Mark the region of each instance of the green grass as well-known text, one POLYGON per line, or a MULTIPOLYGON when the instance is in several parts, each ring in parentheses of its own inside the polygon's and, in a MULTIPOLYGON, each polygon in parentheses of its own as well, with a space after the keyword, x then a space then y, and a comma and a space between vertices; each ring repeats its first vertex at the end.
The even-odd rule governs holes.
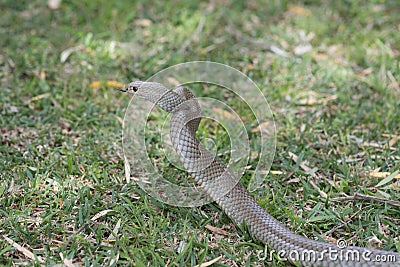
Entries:
MULTIPOLYGON (((344 239, 356 245, 369 246, 400 252, 400 208, 392 205, 360 200, 350 201, 333 201, 329 199, 361 193, 392 200, 399 200, 399 179, 395 178, 384 186, 377 186, 382 179, 369 177, 369 171, 391 172, 400 171, 400 140, 387 147, 391 135, 400 135, 400 76, 398 18, 400 7, 398 1, 327 1, 298 1, 295 6, 286 1, 252 1, 242 5, 226 0, 223 4, 175 2, 171 5, 128 1, 62 1, 59 10, 51 10, 41 1, 1 1, 0 36, 0 134, 0 265, 13 266, 24 264, 40 266, 38 259, 31 260, 4 240, 6 236, 41 258, 47 267, 62 262, 62 258, 71 259, 74 264, 89 266, 193 266, 223 256, 214 266, 286 266, 284 261, 263 262, 257 256, 263 248, 263 244, 252 238, 245 226, 235 225, 214 203, 194 209, 172 207, 152 199, 134 183, 127 184, 125 180, 121 133, 121 121, 130 98, 108 87, 90 88, 91 82, 113 80, 123 82, 147 78, 166 67, 186 61, 209 60, 227 64, 243 72, 255 81, 267 97, 275 118, 277 129, 277 148, 272 169, 283 174, 268 174, 262 188, 252 193, 256 200, 275 217, 298 234, 327 240, 344 239), (311 176, 289 157, 289 152, 299 156, 310 168, 317 168, 317 179, 311 176), (185 42, 191 38, 203 16, 206 20, 197 37, 185 48, 185 42), (224 229, 229 235, 222 236, 205 229, 206 224, 224 229), (62 63, 60 54, 70 48, 74 49, 62 63), (311 185, 310 180, 328 195, 327 200, 311 185), (112 210, 95 220, 90 219, 103 210, 112 210), (307 44, 313 46, 309 52, 299 53, 307 44), (288 56, 281 56, 271 45, 286 52, 288 56), (369 242, 374 235, 381 243, 369 242)), ((212 127, 205 123, 199 134, 214 138, 218 151, 224 151, 227 141, 222 127, 212 127)), ((163 162, 165 175, 182 175, 163 162)), ((252 159, 245 177, 250 177, 257 160, 252 159)), ((249 116, 247 125, 251 138, 257 137, 249 131, 254 125, 249 116)), ((209 90, 207 97, 219 94, 218 90, 209 90)), ((160 155, 155 144, 150 153, 160 155)), ((228 97, 225 101, 233 105, 238 103, 228 97)))

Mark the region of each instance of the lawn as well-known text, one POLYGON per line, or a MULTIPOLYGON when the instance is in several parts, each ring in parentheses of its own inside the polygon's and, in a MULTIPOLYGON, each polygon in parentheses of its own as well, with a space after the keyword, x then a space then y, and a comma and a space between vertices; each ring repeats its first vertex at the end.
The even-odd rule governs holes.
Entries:
MULTIPOLYGON (((123 120, 131 97, 116 90, 118 84, 147 79, 161 70, 180 63, 198 60, 223 63, 241 71, 254 81, 266 97, 273 113, 276 127, 276 150, 270 172, 257 190, 251 193, 260 205, 295 232, 313 239, 335 242, 342 240, 349 244, 400 252, 400 33, 400 2, 395 0, 355 1, 298 1, 294 4, 284 0, 236 2, 230 1, 151 3, 147 1, 62 1, 58 7, 51 7, 44 1, 17 1, 5 0, 0 2, 0 80, 0 266, 52 266, 63 263, 67 266, 194 266, 215 261, 214 266, 287 266, 275 256, 264 258, 264 244, 252 238, 246 226, 234 224, 214 202, 198 208, 174 207, 158 201, 146 194, 133 179, 128 182, 125 176, 122 136, 123 120)), ((186 173, 174 169, 162 152, 155 134, 147 136, 149 153, 168 179, 181 181, 186 173)), ((225 161, 229 144, 224 128, 205 121, 198 134, 212 140, 225 161)), ((228 104, 245 110, 234 98, 205 85, 192 88, 197 95, 221 98, 228 104)), ((243 180, 251 177, 257 164, 258 147, 254 144, 243 180)), ((250 138, 258 138, 252 115, 244 115, 244 122, 250 138)), ((163 122, 159 116, 152 116, 152 123, 163 122)))

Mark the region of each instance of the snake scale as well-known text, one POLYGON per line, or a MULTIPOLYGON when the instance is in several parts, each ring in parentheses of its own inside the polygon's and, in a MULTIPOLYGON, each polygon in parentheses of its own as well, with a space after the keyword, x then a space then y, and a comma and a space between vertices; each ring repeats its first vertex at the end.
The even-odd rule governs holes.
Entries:
POLYGON ((203 147, 195 137, 196 132, 201 119, 201 109, 193 94, 184 87, 178 87, 172 90, 168 89, 160 83, 136 81, 126 85, 122 91, 134 94, 138 97, 152 102, 164 110, 172 114, 170 133, 172 143, 182 162, 184 167, 196 181, 219 206, 223 209, 226 214, 238 224, 245 222, 253 236, 261 241, 277 252, 280 257, 300 266, 400 266, 400 253, 350 246, 342 248, 335 244, 316 241, 296 234, 291 231, 269 214, 255 202, 243 185, 237 182, 237 178, 230 172, 228 168, 203 147))

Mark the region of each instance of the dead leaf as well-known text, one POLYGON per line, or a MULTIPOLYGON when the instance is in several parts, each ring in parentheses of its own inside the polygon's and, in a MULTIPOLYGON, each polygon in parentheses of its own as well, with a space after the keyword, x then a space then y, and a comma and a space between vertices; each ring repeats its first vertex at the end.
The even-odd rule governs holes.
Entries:
POLYGON ((263 129, 269 128, 271 124, 271 121, 267 121, 262 123, 258 125, 256 126, 258 127, 252 128, 251 132, 256 133, 256 132, 260 132, 263 129))
POLYGON ((17 250, 22 253, 28 258, 32 260, 36 260, 37 259, 40 263, 44 263, 44 260, 39 256, 35 255, 30 251, 9 238, 7 236, 3 235, 3 238, 17 250))
POLYGON ((320 95, 316 93, 311 93, 307 96, 306 96, 298 101, 298 104, 301 105, 312 106, 317 104, 321 104, 325 105, 329 102, 337 99, 337 95, 320 95))
POLYGON ((136 21, 135 19, 135 24, 138 26, 147 27, 151 25, 152 23, 152 21, 148 19, 137 19, 136 21))
POLYGON ((221 259, 223 257, 221 256, 218 257, 210 261, 203 263, 199 265, 195 265, 194 267, 205 267, 210 266, 221 259))
POLYGON ((399 92, 400 92, 400 87, 399 83, 394 76, 390 71, 387 71, 387 75, 389 79, 391 82, 392 88, 393 88, 399 92))
MULTIPOLYGON (((114 263, 117 263, 119 259, 119 255, 121 254, 118 253, 114 256, 116 257, 113 257, 110 261, 109 266, 114 266, 114 263)), ((116 264, 115 266, 117 266, 116 264)))
POLYGON ((19 112, 19 108, 15 106, 11 105, 10 107, 8 104, 5 104, 5 108, 8 108, 8 112, 13 113, 17 113, 19 112))
POLYGON ((39 77, 44 80, 46 79, 46 74, 44 70, 41 70, 39 73, 39 77))
POLYGON ((205 227, 207 229, 216 234, 227 236, 228 234, 229 233, 224 230, 213 226, 207 224, 205 227))
POLYGON ((110 234, 108 238, 108 240, 113 241, 117 240, 116 239, 116 237, 115 237, 118 233, 121 226, 121 218, 120 218, 117 223, 113 230, 113 233, 110 234))
POLYGON ((312 54, 313 59, 317 61, 326 60, 328 57, 328 55, 324 53, 318 52, 316 52, 312 54))
POLYGON ((330 241, 328 242, 336 244, 337 243, 337 239, 334 238, 329 236, 323 235, 321 235, 324 239, 330 241))
POLYGON ((395 176, 397 176, 399 172, 400 171, 396 171, 394 172, 380 181, 376 186, 376 187, 380 187, 389 183, 394 179, 395 179, 395 176))
POLYGON ((230 119, 232 119, 236 117, 229 112, 225 110, 218 108, 214 107, 213 110, 213 111, 219 115, 220 115, 225 118, 230 119))
POLYGON ((44 93, 46 94, 41 94, 31 98, 29 101, 29 103, 32 102, 45 98, 48 98, 50 95, 50 93, 44 93))
POLYGON ((124 84, 117 81, 107 81, 106 84, 107 86, 112 87, 116 87, 123 88, 124 86, 124 84))
POLYGON ((290 179, 287 183, 297 183, 301 180, 298 178, 292 178, 294 179, 290 179))
POLYGON ((95 81, 90 84, 90 88, 97 88, 101 86, 101 82, 99 81, 95 81))
POLYGON ((182 84, 175 78, 173 77, 168 77, 167 79, 168 83, 173 84, 171 85, 178 86, 182 84))
POLYGON ((383 149, 386 149, 391 147, 395 145, 393 144, 395 144, 400 140, 400 136, 392 136, 394 137, 390 139, 388 143, 383 146, 383 149))
MULTIPOLYGON (((372 177, 377 178, 385 178, 391 175, 391 173, 389 172, 371 172, 368 174, 372 177)), ((400 179, 400 174, 398 174, 393 177, 393 178, 400 179)))
POLYGON ((123 88, 125 86, 124 84, 117 81, 114 81, 110 80, 103 83, 99 81, 94 81, 90 84, 90 88, 98 88, 103 85, 109 86, 110 87, 114 87, 123 88))
POLYGON ((289 53, 282 49, 274 45, 271 45, 269 48, 271 51, 272 52, 280 56, 285 57, 289 57, 290 55, 289 53))
POLYGON ((93 221, 95 221, 101 217, 102 217, 108 213, 114 211, 112 210, 104 210, 102 211, 101 211, 95 215, 90 219, 93 221))
POLYGON ((121 117, 117 116, 117 119, 119 123, 123 126, 124 126, 124 121, 121 117))
POLYGON ((71 47, 65 50, 61 53, 60 58, 61 63, 64 63, 73 52, 80 51, 86 48, 82 45, 77 45, 79 46, 71 47))
POLYGON ((65 256, 61 253, 59 254, 61 259, 62 259, 64 264, 66 265, 64 266, 71 267, 76 267, 73 263, 72 259, 68 259, 67 257, 63 257, 65 256))
POLYGON ((375 247, 375 249, 378 244, 378 247, 382 245, 383 244, 381 240, 379 239, 374 235, 367 241, 367 243, 369 246, 370 247, 375 247), (375 245, 372 245, 373 244, 375 245))
POLYGON ((293 51, 295 55, 302 55, 308 52, 312 51, 312 46, 309 44, 299 44, 301 45, 296 46, 293 51))
POLYGON ((48 7, 52 10, 56 10, 60 7, 61 1, 62 0, 48 0, 48 7))
POLYGON ((305 16, 309 16, 313 13, 308 9, 297 5, 289 5, 289 9, 288 7, 289 12, 293 13, 297 15, 305 16))

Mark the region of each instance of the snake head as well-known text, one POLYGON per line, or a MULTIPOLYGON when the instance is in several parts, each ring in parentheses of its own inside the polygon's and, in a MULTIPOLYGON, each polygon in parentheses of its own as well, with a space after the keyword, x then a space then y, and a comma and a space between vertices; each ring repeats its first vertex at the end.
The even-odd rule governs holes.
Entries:
POLYGON ((137 91, 143 83, 142 81, 134 81, 136 82, 132 82, 124 86, 124 88, 120 89, 121 91, 129 93, 133 93, 137 92, 137 91))

